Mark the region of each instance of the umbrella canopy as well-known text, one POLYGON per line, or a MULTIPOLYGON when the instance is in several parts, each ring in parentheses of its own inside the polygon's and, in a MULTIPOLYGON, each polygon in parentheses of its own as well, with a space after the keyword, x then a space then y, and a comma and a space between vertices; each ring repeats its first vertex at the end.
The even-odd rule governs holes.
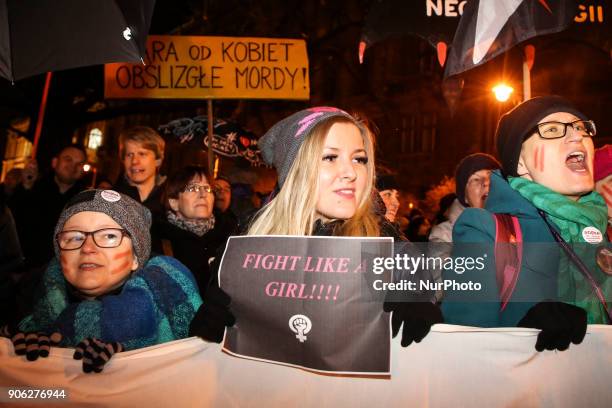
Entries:
MULTIPOLYGON (((217 154, 227 157, 242 157, 249 161, 251 165, 258 166, 264 165, 258 145, 256 136, 251 132, 242 128, 237 124, 220 119, 213 119, 213 126, 212 149, 217 154)), ((165 125, 158 126, 159 132, 164 136, 174 138, 183 144, 190 144, 208 149, 210 144, 207 133, 208 124, 208 120, 207 116, 198 116, 191 118, 185 118, 174 120, 165 125)))
POLYGON ((417 1, 418 7, 414 7, 414 2, 408 2, 404 0, 374 0, 371 5, 367 15, 361 37, 359 53, 361 62, 366 48, 388 38, 399 38, 412 35, 421 37, 429 42, 437 50, 439 63, 443 66, 446 58, 447 45, 452 42, 465 2, 423 1, 417 1))
POLYGON ((139 62, 144 55, 147 36, 156 0, 0 0, 0 76, 13 81, 45 72, 113 62, 139 62))

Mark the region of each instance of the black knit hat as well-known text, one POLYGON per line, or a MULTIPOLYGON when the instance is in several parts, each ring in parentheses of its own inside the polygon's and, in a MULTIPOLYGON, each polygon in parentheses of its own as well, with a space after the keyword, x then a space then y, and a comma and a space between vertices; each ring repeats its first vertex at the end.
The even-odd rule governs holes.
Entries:
POLYGON ((514 108, 501 117, 498 124, 496 132, 496 141, 498 154, 501 160, 503 172, 505 176, 518 176, 517 169, 522 143, 533 134, 534 129, 541 119, 552 113, 561 112, 565 112, 570 113, 582 120, 587 120, 586 116, 575 108, 573 104, 564 98, 557 96, 542 96, 527 100, 514 108))
POLYGON ((393 190, 398 190, 399 186, 397 181, 394 175, 388 174, 383 175, 378 175, 376 178, 376 188, 378 191, 393 190))
POLYGON ((331 107, 313 107, 297 112, 286 118, 278 122, 271 128, 266 133, 258 142, 263 158, 266 163, 275 167, 278 174, 278 184, 281 188, 285 180, 301 146, 305 138, 316 125, 332 117, 345 117, 353 121, 355 120, 347 113, 337 108, 331 107))
POLYGON ((457 198, 463 206, 469 206, 465 200, 465 192, 467 183, 470 176, 476 172, 482 170, 493 170, 501 168, 501 164, 492 156, 484 153, 474 153, 463 158, 458 165, 455 172, 456 190, 457 198))
MULTIPOLYGON (((152 221, 150 212, 147 208, 128 196, 112 190, 87 190, 77 194, 65 206, 59 218, 55 228, 55 235, 62 231, 64 225, 69 218, 78 213, 87 211, 104 213, 110 217, 129 233, 140 268, 144 266, 149 258, 151 249, 151 239, 150 230, 152 221)), ((56 241, 54 241, 55 254, 59 260, 60 249, 56 241)))

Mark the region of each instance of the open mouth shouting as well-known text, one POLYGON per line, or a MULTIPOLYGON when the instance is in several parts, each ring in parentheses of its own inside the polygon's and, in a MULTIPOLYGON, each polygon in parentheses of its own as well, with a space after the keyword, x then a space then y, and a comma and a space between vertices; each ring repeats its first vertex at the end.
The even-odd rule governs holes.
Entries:
POLYGON ((587 165, 586 156, 586 151, 582 150, 577 150, 570 153, 566 156, 565 164, 567 168, 569 168, 572 172, 581 173, 587 173, 588 175, 589 170, 587 165))

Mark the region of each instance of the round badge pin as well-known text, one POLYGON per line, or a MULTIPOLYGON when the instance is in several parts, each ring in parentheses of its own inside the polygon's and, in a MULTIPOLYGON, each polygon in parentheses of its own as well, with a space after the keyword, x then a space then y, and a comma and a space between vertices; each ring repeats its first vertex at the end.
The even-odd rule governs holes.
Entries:
POLYGON ((119 193, 113 190, 103 190, 101 193, 101 197, 105 200, 109 202, 115 202, 120 201, 121 197, 119 193))
POLYGON ((597 228, 589 226, 589 227, 584 228, 582 231, 582 236, 585 241, 592 244, 597 244, 602 242, 603 240, 603 235, 597 228))

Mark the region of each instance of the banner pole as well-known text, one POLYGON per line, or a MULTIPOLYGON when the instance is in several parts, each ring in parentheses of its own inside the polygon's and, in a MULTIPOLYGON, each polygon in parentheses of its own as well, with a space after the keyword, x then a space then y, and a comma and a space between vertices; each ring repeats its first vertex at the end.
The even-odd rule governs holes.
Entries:
POLYGON ((522 66, 523 76, 523 102, 531 98, 531 84, 530 71, 533 65, 535 56, 535 47, 529 44, 524 47, 524 54, 522 66))
POLYGON ((208 168, 209 182, 211 182, 214 177, 214 170, 213 172, 215 157, 213 149, 213 112, 212 99, 207 99, 207 110, 208 132, 208 168))
POLYGON ((47 100, 52 76, 52 72, 47 72, 41 103, 39 110, 35 132, 32 152, 31 157, 35 158, 40 137, 45 113, 47 100))

